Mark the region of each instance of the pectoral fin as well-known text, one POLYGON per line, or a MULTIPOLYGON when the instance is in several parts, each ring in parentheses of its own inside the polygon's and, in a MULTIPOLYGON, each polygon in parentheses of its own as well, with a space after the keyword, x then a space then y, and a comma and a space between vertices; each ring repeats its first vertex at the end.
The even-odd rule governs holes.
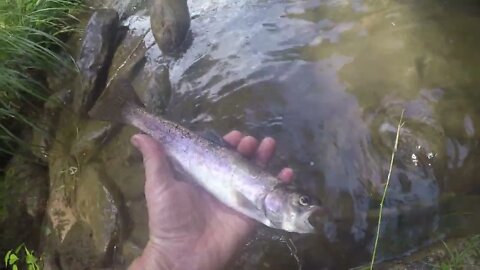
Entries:
POLYGON ((234 197, 235 195, 236 202, 241 210, 239 211, 243 214, 264 224, 268 226, 272 227, 272 223, 266 217, 263 210, 258 208, 255 203, 251 201, 242 194, 240 193, 235 193, 234 197))

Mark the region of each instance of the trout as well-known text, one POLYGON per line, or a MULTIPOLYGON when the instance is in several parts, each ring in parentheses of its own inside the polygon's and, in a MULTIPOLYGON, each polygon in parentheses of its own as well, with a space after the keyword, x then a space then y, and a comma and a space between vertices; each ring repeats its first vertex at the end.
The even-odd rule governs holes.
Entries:
POLYGON ((315 229, 311 222, 313 218, 315 224, 328 215, 325 209, 309 197, 296 191, 294 187, 283 183, 277 178, 242 156, 234 150, 202 137, 176 123, 148 113, 143 106, 130 83, 124 79, 119 79, 108 87, 89 112, 90 117, 100 120, 115 122, 131 125, 149 135, 162 144, 167 155, 176 170, 188 175, 194 182, 212 195, 222 203, 235 210, 270 227, 296 233, 314 233, 315 229))

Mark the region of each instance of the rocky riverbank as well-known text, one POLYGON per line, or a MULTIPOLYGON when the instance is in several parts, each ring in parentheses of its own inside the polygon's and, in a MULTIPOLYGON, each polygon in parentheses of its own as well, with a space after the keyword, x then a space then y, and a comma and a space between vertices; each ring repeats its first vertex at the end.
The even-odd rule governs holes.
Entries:
MULTIPOLYGON (((189 28, 195 17, 205 22, 223 19, 209 15, 228 17, 230 13, 220 14, 211 12, 202 17, 196 9, 192 19, 185 3, 173 2, 181 17, 173 17, 165 13, 164 1, 150 9, 145 8, 145 0, 134 1, 91 1, 97 10, 90 18, 82 38, 72 38, 72 48, 77 48, 79 74, 65 74, 61 71, 48 77, 49 88, 56 93, 46 102, 44 114, 38 120, 46 130, 26 137, 33 138, 32 161, 14 157, 8 170, 11 181, 20 183, 12 193, 14 197, 9 210, 22 226, 4 228, 12 230, 12 235, 20 235, 34 227, 42 228, 40 233, 25 234, 25 241, 34 246, 39 244, 46 269, 124 269, 142 250, 148 238, 147 215, 143 191, 144 177, 141 156, 130 144, 129 139, 137 131, 133 128, 89 119, 86 114, 101 93, 118 79, 128 77, 149 111, 155 114, 167 113, 172 93, 171 75, 177 82, 182 76, 183 90, 200 84, 199 91, 213 86, 212 97, 217 99, 226 92, 225 87, 235 88, 250 83, 245 78, 251 75, 253 84, 277 74, 282 83, 295 76, 312 78, 318 75, 324 80, 330 82, 331 74, 315 73, 301 74, 302 66, 296 64, 297 71, 272 66, 268 71, 256 69, 279 55, 275 53, 264 53, 270 57, 265 63, 259 60, 261 50, 270 42, 274 44, 272 50, 280 52, 288 42, 277 41, 283 46, 275 47, 279 34, 274 24, 266 21, 261 26, 274 34, 266 36, 265 31, 225 32, 217 29, 210 34, 198 26, 196 34, 190 33, 189 28), (193 53, 185 60, 182 55, 196 38, 200 48, 192 46, 193 53), (228 53, 233 48, 239 50, 245 48, 243 57, 228 53), (223 44, 215 40, 217 32, 224 34, 223 44), (215 75, 228 69, 228 79, 215 75), (224 58, 236 59, 226 65, 221 65, 224 58), (211 75, 211 80, 203 80, 203 74, 211 75)), ((209 113, 223 115, 227 107, 235 108, 224 129, 237 128, 245 129, 266 119, 260 130, 281 131, 290 112, 301 112, 299 119, 307 119, 303 130, 309 144, 313 144, 316 133, 310 129, 317 117, 308 115, 303 107, 284 111, 298 94, 287 95, 285 99, 275 88, 302 88, 302 82, 293 80, 299 85, 261 83, 261 91, 246 91, 235 100, 227 99, 210 111, 203 108, 209 105, 195 96, 195 102, 176 110, 182 114, 191 114, 201 124, 212 128, 209 113), (276 98, 282 100, 272 105, 272 112, 259 110, 258 114, 243 103, 257 104, 254 100, 270 100, 276 98), (246 116, 240 116, 246 110, 246 116)), ((386 100, 376 114, 396 115, 405 104, 416 114, 411 117, 421 119, 419 126, 437 126, 434 109, 429 106, 437 100, 424 95, 415 102, 388 103, 391 98, 386 100)), ((275 254, 290 254, 282 243, 275 246, 265 240, 258 249, 239 259, 239 268, 269 269, 265 258, 275 261, 275 254)), ((406 127, 402 136, 405 145, 423 144, 432 147, 418 149, 414 152, 427 177, 432 175, 430 152, 443 153, 443 141, 421 141, 422 135, 411 131, 406 127)), ((422 255, 409 257, 397 265, 409 269, 422 269, 426 262, 430 265, 438 265, 449 256, 422 255)), ((297 250, 308 259, 321 265, 316 238, 312 238, 297 250)), ((393 130, 382 122, 373 122, 376 129, 382 132, 376 140, 389 152, 393 130)), ((366 169, 362 180, 371 181, 371 173, 376 167, 360 162, 349 175, 354 175, 361 169, 366 169)), ((306 155, 304 159, 295 162, 310 164, 301 177, 310 173, 321 175, 312 157, 306 155)), ((294 33, 287 21, 285 39, 300 45, 309 42, 295 38, 303 33, 294 33)), ((296 136, 282 138, 299 144, 298 148, 280 149, 284 163, 289 150, 304 148, 296 136)), ((402 148, 399 157, 407 161, 411 155, 410 148, 402 148)), ((337 157, 343 154, 333 147, 322 155, 337 157)), ((412 185, 403 177, 402 192, 409 193, 412 185)), ((275 60, 289 63, 297 55, 290 50, 287 58, 275 60)), ((360 121, 352 121, 351 133, 363 127, 360 121)), ((341 116, 329 121, 340 126, 346 124, 341 116)), ((345 166, 342 162, 333 162, 331 166, 339 171, 345 166)), ((431 130, 435 138, 443 138, 443 131, 431 130)), ((345 215, 353 217, 355 209, 344 208, 345 215)), ((315 190, 317 183, 298 182, 315 190)), ((340 133, 343 142, 349 142, 349 134, 340 133)), ((341 127, 331 129, 333 136, 342 131, 341 127)), ((326 103, 319 103, 337 113, 334 107, 326 103)), ((397 208, 392 207, 391 213, 399 216, 397 208)), ((293 252, 294 241, 287 247, 293 252)), ((309 101, 317 98, 314 91, 309 101)), ((336 98, 338 93, 332 93, 329 97, 336 98)), ((228 21, 232 26, 239 21, 228 21)), ((353 102, 349 108, 357 108, 353 102)), ((328 87, 336 88, 333 82, 328 87)), ((315 84, 308 82, 308 88, 315 84)), ((393 264, 386 264, 386 270, 393 264)), ((176 120, 183 121, 179 115, 176 120)))
MULTIPOLYGON (((44 131, 35 131, 32 136, 32 161, 17 157, 13 159, 8 169, 9 184, 17 181, 23 185, 14 185, 16 201, 9 209, 9 217, 23 226, 4 226, 9 230, 8 235, 16 236, 26 232, 23 242, 31 246, 39 245, 45 269, 87 269, 126 268, 133 259, 140 254, 148 238, 148 232, 145 201, 143 192, 144 178, 141 157, 129 143, 129 139, 136 131, 131 128, 89 119, 86 113, 94 104, 105 88, 119 77, 128 77, 132 82, 143 67, 146 48, 142 34, 138 36, 134 29, 129 29, 116 10, 102 8, 92 13, 81 39, 72 39, 72 48, 79 48, 77 62, 79 74, 51 74, 47 80, 52 91, 57 92, 46 102, 44 114, 38 117, 44 131), (40 235, 30 228, 42 228, 40 235)), ((168 103, 171 93, 168 67, 162 66, 141 74, 148 77, 140 95, 144 99, 148 109, 154 113, 162 113, 168 103)), ((162 13, 162 18, 168 19, 165 23, 157 19, 156 26, 167 25, 155 34, 157 40, 167 40, 169 53, 182 43, 188 30, 190 17, 188 11, 179 18, 164 10, 166 4, 162 1, 162 6, 154 10, 162 13), (175 24, 176 17, 186 22, 179 26, 175 24)))

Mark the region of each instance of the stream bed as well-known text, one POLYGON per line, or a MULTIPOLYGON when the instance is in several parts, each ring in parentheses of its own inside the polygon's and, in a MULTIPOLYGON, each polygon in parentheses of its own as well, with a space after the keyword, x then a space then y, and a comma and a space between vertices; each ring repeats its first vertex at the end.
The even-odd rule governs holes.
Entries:
MULTIPOLYGON (((296 172, 295 185, 321 200, 337 220, 318 235, 290 234, 260 226, 254 236, 232 262, 228 269, 304 269, 344 269, 368 263, 373 247, 380 202, 384 188, 401 113, 405 110, 404 124, 399 133, 399 143, 384 209, 378 252, 378 260, 395 258, 444 239, 479 234, 480 183, 476 174, 480 160, 479 137, 480 65, 480 5, 474 1, 314 0, 293 1, 283 0, 198 0, 189 2, 192 21, 188 47, 173 57, 165 57, 154 43, 145 1, 104 1, 105 6, 117 8, 127 33, 115 53, 109 77, 110 81, 140 53, 146 55, 145 64, 130 78, 140 97, 163 107, 165 100, 151 98, 151 83, 160 66, 169 66, 172 95, 165 110, 165 117, 199 132, 212 131, 222 134, 234 129, 259 137, 272 136, 278 141, 277 155, 269 169, 273 172, 284 166, 291 166, 296 172)), ((48 212, 57 238, 46 242, 61 246, 60 265, 78 265, 78 270, 101 254, 110 256, 102 265, 118 265, 121 269, 140 253, 148 238, 141 158, 128 142, 135 129, 75 117, 70 110, 64 110, 61 115, 49 158, 51 187, 48 212), (81 240, 89 232, 94 240, 81 240)))

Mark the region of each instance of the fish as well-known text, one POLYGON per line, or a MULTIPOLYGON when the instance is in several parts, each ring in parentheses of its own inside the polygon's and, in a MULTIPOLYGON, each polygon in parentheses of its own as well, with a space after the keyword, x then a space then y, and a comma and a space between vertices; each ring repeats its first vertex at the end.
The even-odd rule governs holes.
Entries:
POLYGON ((212 195, 219 201, 232 209, 269 227, 286 231, 304 234, 317 232, 314 225, 328 216, 328 212, 319 202, 306 195, 299 192, 290 184, 286 184, 262 168, 241 155, 235 150, 202 137, 184 127, 179 124, 147 112, 136 94, 132 85, 128 80, 119 78, 106 89, 89 112, 89 116, 94 119, 119 123, 130 125, 149 135, 162 144, 168 158, 173 165, 175 169, 186 175, 196 184, 212 195))

